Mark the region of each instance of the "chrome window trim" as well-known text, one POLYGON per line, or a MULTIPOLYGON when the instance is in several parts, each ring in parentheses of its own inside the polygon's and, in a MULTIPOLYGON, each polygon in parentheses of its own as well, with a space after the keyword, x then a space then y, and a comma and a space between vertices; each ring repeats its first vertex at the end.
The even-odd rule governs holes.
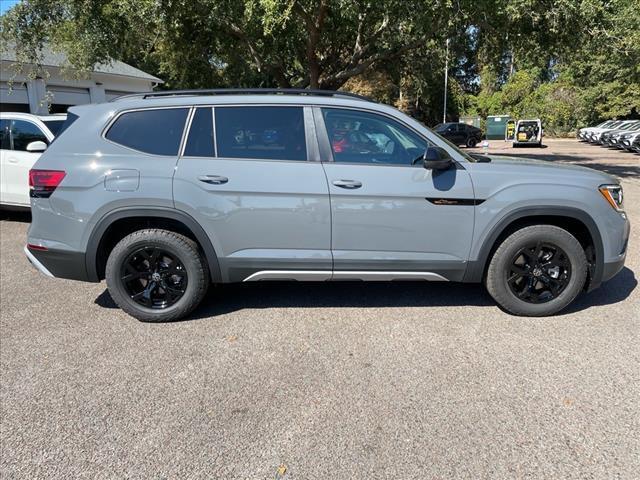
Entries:
POLYGON ((186 146, 188 139, 193 118, 195 115, 196 108, 191 108, 187 116, 183 130, 181 141, 179 146, 178 157, 181 158, 183 157, 186 146))

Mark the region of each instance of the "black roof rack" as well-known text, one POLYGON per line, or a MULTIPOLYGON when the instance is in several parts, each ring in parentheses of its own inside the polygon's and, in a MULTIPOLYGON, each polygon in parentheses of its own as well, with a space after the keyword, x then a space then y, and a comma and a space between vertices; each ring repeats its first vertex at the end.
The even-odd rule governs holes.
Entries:
POLYGON ((123 95, 110 100, 117 101, 122 99, 139 98, 143 99, 152 98, 157 98, 181 96, 222 95, 232 95, 251 94, 256 95, 269 94, 292 95, 347 97, 364 101, 373 101, 371 98, 353 93, 347 92, 317 89, 309 89, 289 88, 285 89, 275 88, 228 88, 226 89, 204 89, 182 90, 172 90, 145 92, 123 95))

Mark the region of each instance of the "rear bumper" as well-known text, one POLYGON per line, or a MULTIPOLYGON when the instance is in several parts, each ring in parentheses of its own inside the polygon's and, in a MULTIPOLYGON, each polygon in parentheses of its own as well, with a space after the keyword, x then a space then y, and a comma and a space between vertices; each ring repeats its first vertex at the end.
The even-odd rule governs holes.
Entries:
POLYGON ((37 258, 33 255, 25 244, 24 252, 28 259, 31 264, 39 271, 46 276, 53 278, 54 276, 37 258))
POLYGON ((46 276, 51 277, 83 281, 90 281, 87 274, 85 260, 85 253, 79 252, 47 249, 49 250, 30 249, 27 244, 24 248, 25 254, 34 267, 46 276))

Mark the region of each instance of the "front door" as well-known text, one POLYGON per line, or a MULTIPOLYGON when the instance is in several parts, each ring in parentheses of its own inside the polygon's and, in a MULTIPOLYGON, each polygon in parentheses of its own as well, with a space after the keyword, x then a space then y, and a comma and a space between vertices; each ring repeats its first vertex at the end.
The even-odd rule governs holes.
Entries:
POLYGON ((315 109, 316 117, 321 116, 323 121, 316 124, 326 126, 326 141, 329 145, 331 158, 325 158, 323 163, 328 179, 331 202, 332 226, 332 250, 334 261, 334 279, 402 279, 461 280, 464 274, 471 244, 474 218, 474 195, 470 177, 467 171, 459 165, 443 172, 429 171, 423 168, 421 158, 429 142, 408 127, 389 117, 379 114, 339 108, 315 109))
POLYGON ((2 203, 15 205, 26 206, 30 205, 28 178, 29 172, 41 154, 28 152, 27 145, 32 142, 41 141, 48 144, 49 140, 43 131, 34 123, 24 120, 11 120, 9 128, 12 149, 8 150, 2 149, 2 203))
POLYGON ((330 247, 330 208, 327 183, 321 162, 309 160, 317 156, 310 150, 315 144, 311 109, 298 106, 215 106, 195 109, 184 151, 174 177, 174 198, 176 207, 192 215, 207 231, 217 252, 224 281, 248 281, 273 279, 326 280, 330 278, 332 265, 330 247))

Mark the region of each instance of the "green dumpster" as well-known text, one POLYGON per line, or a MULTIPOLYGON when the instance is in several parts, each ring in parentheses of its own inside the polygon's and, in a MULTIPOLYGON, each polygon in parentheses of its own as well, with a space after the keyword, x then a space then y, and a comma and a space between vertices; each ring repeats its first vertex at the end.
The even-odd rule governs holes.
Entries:
POLYGON ((506 132, 507 122, 511 119, 509 115, 496 115, 487 117, 486 132, 486 138, 490 140, 505 140, 505 136, 506 132))

